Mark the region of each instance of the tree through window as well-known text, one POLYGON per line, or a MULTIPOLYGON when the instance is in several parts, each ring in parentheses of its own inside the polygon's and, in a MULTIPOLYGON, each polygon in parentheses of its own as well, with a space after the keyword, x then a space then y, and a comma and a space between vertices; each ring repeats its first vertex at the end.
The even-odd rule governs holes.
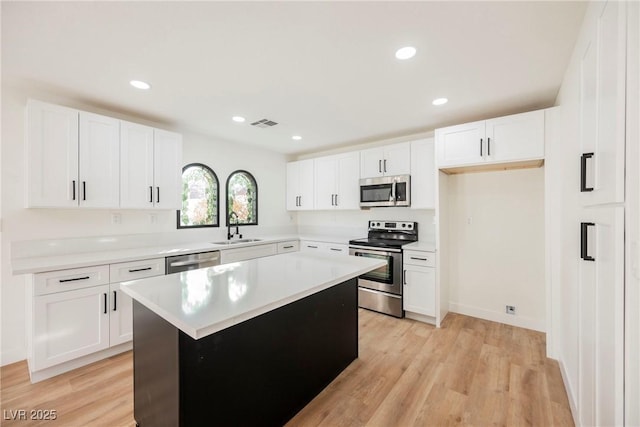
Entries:
POLYGON ((217 176, 208 166, 199 163, 187 164, 183 169, 182 176, 183 189, 182 192, 182 208, 178 212, 178 228, 219 227, 219 206, 218 202, 219 184, 217 176))
MULTIPOLYGON (((234 212, 237 216, 238 224, 251 225, 258 225, 258 188, 256 180, 251 173, 243 170, 239 170, 232 173, 228 178, 226 187, 227 195, 227 212, 226 219, 229 224, 229 216, 234 212)), ((230 220, 231 224, 235 224, 236 220, 235 216, 230 220)))

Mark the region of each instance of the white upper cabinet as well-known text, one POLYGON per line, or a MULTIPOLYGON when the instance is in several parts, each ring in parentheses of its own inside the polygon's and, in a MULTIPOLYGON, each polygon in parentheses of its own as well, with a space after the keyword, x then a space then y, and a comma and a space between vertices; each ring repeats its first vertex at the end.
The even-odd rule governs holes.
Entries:
POLYGON ((433 137, 411 142, 411 208, 416 209, 435 209, 435 164, 434 141, 433 137))
POLYGON ((79 112, 79 206, 95 208, 117 208, 119 204, 119 164, 120 160, 119 147, 119 120, 91 113, 79 112))
POLYGON ((27 207, 43 207, 66 208, 72 207, 111 208, 118 207, 119 200, 119 121, 108 117, 79 111, 68 108, 31 100, 27 104, 27 207))
POLYGON ((180 209, 181 182, 182 142, 181 135, 132 123, 122 122, 121 129, 121 175, 120 204, 121 208, 158 209, 180 209))
POLYGON ((435 130, 437 161, 439 167, 454 166, 482 163, 484 160, 484 149, 485 121, 480 121, 435 130))
POLYGON ((314 159, 296 161, 287 163, 287 175, 286 198, 287 210, 309 210, 314 208, 314 159))
POLYGON ((121 150, 120 203, 122 208, 132 208, 147 209, 154 206, 153 182, 154 174, 153 156, 154 146, 154 128, 122 121, 120 138, 121 150))
POLYGON ((323 157, 314 159, 315 177, 315 209, 319 210, 330 209, 359 209, 359 170, 360 160, 358 151, 348 153, 323 157))
POLYGON ((181 181, 182 137, 178 134, 118 120, 113 118, 33 100, 29 100, 27 106, 27 140, 26 144, 27 174, 27 207, 67 208, 72 207, 105 208, 147 208, 180 209, 181 181))
POLYGON ((411 158, 410 143, 399 143, 360 151, 360 178, 367 178, 384 176, 405 175, 410 174, 411 162, 411 158))
POLYGON ((482 121, 474 122, 435 130, 437 167, 443 169, 470 166, 493 165, 540 160, 544 159, 544 110, 518 114, 482 121))
POLYGON ((158 129, 154 129, 154 152, 153 156, 154 172, 154 206, 159 209, 181 209, 182 182, 181 174, 182 152, 182 136, 179 134, 158 129))
POLYGON ((626 36, 625 13, 626 3, 609 1, 604 6, 593 29, 590 41, 587 45, 581 59, 580 104, 581 183, 582 205, 595 205, 609 203, 619 203, 624 201, 625 144, 626 36))
POLYGON ((544 109, 531 112, 487 120, 485 124, 486 144, 486 158, 488 162, 508 162, 516 160, 539 159, 544 158, 544 109))
POLYGON ((78 140, 79 114, 77 110, 30 100, 27 105, 26 145, 27 185, 27 207, 73 207, 78 205, 78 140))

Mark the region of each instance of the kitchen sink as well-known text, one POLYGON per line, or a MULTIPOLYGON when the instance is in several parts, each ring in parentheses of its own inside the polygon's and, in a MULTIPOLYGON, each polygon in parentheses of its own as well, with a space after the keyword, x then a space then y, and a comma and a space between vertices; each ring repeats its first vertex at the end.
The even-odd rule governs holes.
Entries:
POLYGON ((240 239, 236 240, 222 241, 212 242, 213 244, 222 245, 231 245, 235 244, 244 243, 255 242, 262 241, 262 239, 240 239))

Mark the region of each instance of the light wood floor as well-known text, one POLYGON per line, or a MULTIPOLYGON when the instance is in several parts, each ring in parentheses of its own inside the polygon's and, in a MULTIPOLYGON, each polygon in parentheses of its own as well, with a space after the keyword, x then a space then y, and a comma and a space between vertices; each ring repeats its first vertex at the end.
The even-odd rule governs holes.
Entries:
MULTIPOLYGON (((360 356, 318 396, 289 422, 287 426, 441 426, 451 425, 498 426, 572 426, 573 422, 557 362, 545 358, 545 339, 542 333, 449 313, 441 329, 406 319, 397 319, 360 309, 360 356)), ((1 368, 0 400, 3 417, 0 421, 1 426, 45 425, 50 426, 133 426, 132 358, 129 352, 36 384, 30 384, 25 361, 1 368), (55 409, 58 416, 56 421, 6 421, 10 410, 55 409)))

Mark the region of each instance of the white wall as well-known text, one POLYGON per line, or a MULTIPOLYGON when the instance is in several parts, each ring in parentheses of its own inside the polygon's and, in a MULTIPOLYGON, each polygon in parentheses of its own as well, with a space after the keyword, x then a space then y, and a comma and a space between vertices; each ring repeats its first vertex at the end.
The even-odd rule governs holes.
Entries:
MULTIPOLYGON (((12 276, 10 271, 11 245, 14 241, 102 236, 120 236, 143 233, 147 234, 154 233, 175 234, 175 238, 181 241, 198 240, 217 240, 226 238, 226 228, 216 229, 176 230, 176 211, 156 211, 157 222, 152 224, 149 215, 151 211, 58 209, 24 209, 24 109, 28 97, 90 111, 170 130, 180 131, 164 124, 153 123, 117 112, 103 110, 77 100, 42 92, 37 92, 2 85, 2 151, 1 166, 3 232, 1 238, 1 344, 0 363, 4 365, 25 358, 25 276, 12 276), (111 224, 111 212, 121 212, 123 223, 116 225, 111 224)), ((284 155, 257 149, 244 145, 212 140, 198 135, 183 132, 183 163, 200 162, 209 165, 217 174, 221 185, 220 201, 225 200, 224 185, 228 174, 237 169, 244 169, 254 174, 259 187, 259 226, 240 227, 245 236, 269 233, 295 232, 295 223, 285 209, 286 160, 284 155)), ((224 204, 221 204, 221 216, 224 217, 224 204)))
POLYGON ((449 260, 448 264, 449 284, 449 299, 451 311, 537 330, 544 331, 546 315, 544 247, 544 168, 492 172, 470 173, 449 176, 448 183, 449 260), (516 315, 506 315, 505 305, 516 306, 516 315))

